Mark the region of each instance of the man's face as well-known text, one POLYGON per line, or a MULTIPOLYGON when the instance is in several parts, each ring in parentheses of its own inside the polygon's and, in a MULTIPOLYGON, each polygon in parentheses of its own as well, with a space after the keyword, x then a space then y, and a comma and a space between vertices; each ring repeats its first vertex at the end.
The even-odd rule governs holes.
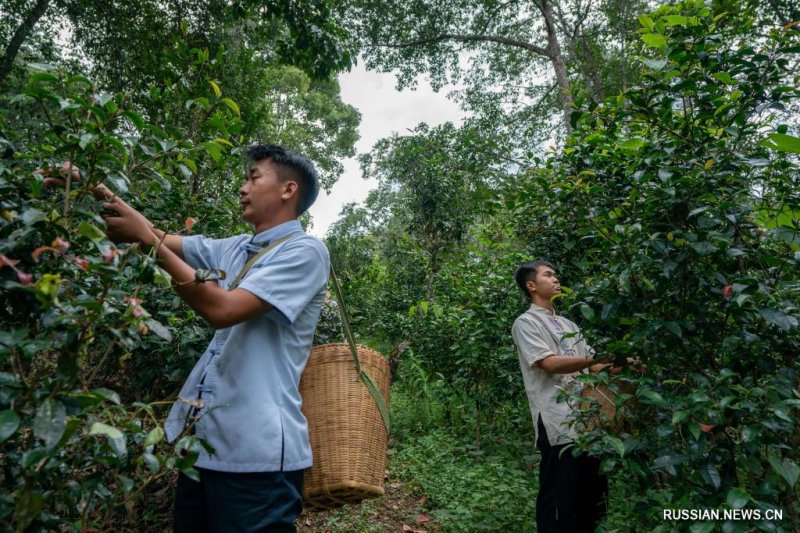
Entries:
POLYGON ((280 181, 277 169, 270 159, 265 159, 251 164, 246 174, 246 180, 243 186, 239 189, 240 201, 243 211, 242 217, 247 222, 258 227, 260 222, 274 214, 292 197, 292 191, 296 192, 297 184, 292 180, 280 181))
POLYGON ((549 300, 561 292, 560 283, 557 277, 554 269, 546 266, 540 266, 537 271, 536 277, 534 282, 528 282, 528 289, 532 291, 541 298, 549 300))

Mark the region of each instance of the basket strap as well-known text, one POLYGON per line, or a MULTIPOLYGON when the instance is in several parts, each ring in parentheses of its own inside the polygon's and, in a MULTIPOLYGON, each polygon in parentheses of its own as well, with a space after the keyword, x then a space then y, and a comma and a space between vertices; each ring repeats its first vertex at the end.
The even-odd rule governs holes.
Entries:
POLYGON ((352 354, 355 367, 360 379, 365 385, 372 396, 379 410, 388 434, 390 431, 390 421, 389 412, 384 398, 381 392, 377 387, 371 377, 362 368, 353 334, 351 329, 340 286, 332 264, 330 270, 335 296, 342 323, 344 334, 349 345, 352 354))
POLYGON ((250 270, 255 262, 270 251, 283 242, 284 242, 299 234, 300 233, 293 233, 284 237, 275 240, 270 243, 264 248, 256 254, 250 256, 227 290, 231 291, 236 289, 244 277, 250 270))

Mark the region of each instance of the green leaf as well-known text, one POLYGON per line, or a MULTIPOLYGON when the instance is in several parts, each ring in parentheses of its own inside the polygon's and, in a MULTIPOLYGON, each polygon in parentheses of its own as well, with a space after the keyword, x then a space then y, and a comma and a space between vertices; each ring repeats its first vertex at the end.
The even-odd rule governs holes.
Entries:
POLYGON ((741 488, 735 487, 728 492, 727 497, 727 501, 731 508, 735 509, 739 509, 744 507, 748 502, 750 498, 749 494, 741 488))
POLYGON ((668 408, 668 405, 663 398, 658 392, 651 390, 647 389, 641 390, 639 397, 645 400, 645 403, 649 403, 657 406, 663 408, 668 408))
POLYGON ((789 488, 793 489, 797 482, 798 477, 800 477, 800 467, 793 461, 787 457, 782 460, 784 461, 779 461, 779 457, 771 455, 769 457, 769 463, 774 471, 778 474, 789 484, 789 488))
POLYGON ((31 62, 26 65, 30 70, 47 72, 56 71, 57 67, 53 65, 42 63, 31 62))
POLYGON ((796 325, 796 320, 777 309, 768 309, 759 309, 759 313, 766 322, 776 326, 786 332, 796 325))
POLYGON ((118 393, 112 390, 105 388, 96 388, 91 390, 91 392, 117 405, 120 405, 120 397, 118 393))
POLYGON ((163 429, 159 425, 149 432, 144 444, 145 447, 151 446, 156 444, 160 442, 164 439, 165 434, 163 429))
POLYGON ((239 107, 234 101, 229 98, 224 98, 219 101, 224 104, 234 112, 237 116, 241 115, 239 107))
POLYGON ((682 339, 682 334, 683 332, 681 326, 677 322, 673 321, 667 321, 663 323, 664 327, 676 336, 682 339))
MULTIPOLYGON (((160 267, 156 267, 154 275, 154 284, 163 288, 171 288, 172 278, 170 274, 160 267)), ((224 279, 224 276, 221 277, 224 279)))
POLYGON ((0 412, 0 443, 4 442, 12 436, 17 430, 20 424, 20 419, 16 412, 12 410, 7 410, 0 412))
POLYGON ((668 15, 664 17, 664 21, 666 26, 683 26, 688 24, 688 19, 686 16, 678 15, 668 15))
POLYGON ((216 96, 219 97, 221 96, 221 91, 218 85, 214 81, 210 80, 209 79, 209 84, 210 84, 216 96))
POLYGON ((171 342, 173 338, 172 334, 169 329, 162 324, 158 321, 152 318, 145 319, 146 326, 155 334, 159 337, 168 342, 171 342))
POLYGON ((727 85, 736 85, 737 83, 735 79, 727 72, 717 72, 712 75, 712 77, 723 83, 727 85))
POLYGON ((58 82, 58 77, 48 73, 43 72, 39 72, 31 75, 28 79, 28 83, 37 83, 46 81, 49 82, 58 82))
POLYGON ((181 470, 182 475, 183 474, 189 478, 199 483, 200 482, 200 478, 199 471, 193 468, 186 468, 181 470))
POLYGON ((45 446, 48 450, 53 448, 59 441, 63 435, 66 428, 66 411, 64 405, 60 402, 52 398, 46 398, 37 410, 33 425, 34 436, 44 441, 45 446))
POLYGON ((719 472, 715 466, 711 464, 707 464, 703 470, 703 477, 714 486, 715 489, 719 489, 721 485, 721 477, 719 472))
POLYGON ((642 36, 642 40, 649 46, 656 48, 663 48, 666 44, 666 40, 664 36, 659 34, 651 33, 647 33, 642 36))
POLYGON ((199 145, 204 148, 214 162, 218 162, 222 156, 222 147, 218 144, 211 142, 206 141, 199 145))
POLYGON ((114 173, 109 175, 107 179, 113 186, 116 190, 123 194, 129 193, 128 180, 127 176, 118 173, 114 173))
POLYGON ((625 141, 620 144, 620 148, 624 150, 631 150, 629 151, 637 150, 643 146, 644 146, 645 142, 642 138, 632 138, 625 141))
POLYGON ((127 454, 127 450, 124 435, 119 429, 100 422, 96 422, 91 426, 90 433, 92 435, 104 435, 112 449, 119 458, 123 457, 127 454))
POLYGON ((78 226, 77 231, 79 235, 86 237, 93 241, 97 242, 105 239, 105 233, 101 230, 92 224, 86 221, 82 221, 78 226))
POLYGON ((43 221, 47 219, 47 215, 43 211, 33 208, 29 208, 24 211, 20 217, 20 220, 26 225, 31 225, 37 222, 43 221))
POLYGON ((656 71, 663 69, 667 65, 668 61, 663 59, 655 60, 651 59, 644 60, 644 64, 649 68, 656 71))
POLYGON ((768 140, 764 144, 770 148, 777 151, 795 153, 800 153, 800 138, 786 134, 775 133, 768 135, 768 140))
POLYGON ((638 16, 638 19, 643 28, 645 28, 651 32, 655 29, 655 24, 652 18, 647 15, 643 14, 638 16))
POLYGON ((152 474, 156 474, 160 469, 160 464, 157 458, 151 453, 146 452, 141 455, 142 459, 146 464, 152 474))
POLYGON ((672 421, 672 425, 675 425, 679 423, 688 417, 689 413, 688 411, 680 410, 681 411, 676 411, 673 415, 672 421))
POLYGON ((580 311, 584 318, 589 321, 594 321, 595 317, 595 313, 593 309, 589 306, 585 304, 581 304, 580 311))
POLYGON ((623 441, 619 438, 612 436, 606 436, 605 441, 616 451, 620 458, 624 457, 625 451, 625 447, 623 441))
POLYGON ((229 141, 223 138, 217 138, 213 139, 212 143, 213 142, 220 144, 226 145, 233 148, 233 144, 229 141))
POLYGON ((710 254, 717 250, 713 243, 706 241, 701 241, 699 242, 690 243, 690 246, 696 251, 699 256, 705 256, 710 254))

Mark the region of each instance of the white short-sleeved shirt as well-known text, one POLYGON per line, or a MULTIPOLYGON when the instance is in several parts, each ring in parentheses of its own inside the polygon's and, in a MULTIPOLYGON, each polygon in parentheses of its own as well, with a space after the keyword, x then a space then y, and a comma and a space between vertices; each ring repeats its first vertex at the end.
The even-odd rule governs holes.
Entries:
POLYGON ((239 286, 273 306, 269 311, 236 325, 216 331, 210 344, 191 372, 168 416, 165 427, 169 439, 173 440, 180 434, 190 414, 196 415, 195 434, 208 442, 215 450, 213 454, 202 451, 195 466, 213 470, 231 472, 263 472, 300 470, 312 465, 312 457, 306 420, 300 409, 299 381, 307 361, 328 282, 330 264, 328 250, 321 241, 304 233, 298 220, 293 220, 255 235, 241 235, 224 239, 211 239, 201 236, 184 237, 183 256, 193 268, 222 269, 228 276, 219 283, 226 290, 247 261, 247 245, 264 243, 292 235, 256 261, 239 286), (202 407, 195 414, 185 400, 202 399, 202 407))
POLYGON ((561 355, 585 357, 594 355, 594 350, 587 345, 577 325, 565 318, 532 303, 530 308, 516 319, 512 328, 512 333, 517 349, 525 387, 537 440, 539 431, 537 420, 540 414, 550 445, 557 445, 572 442, 576 437, 576 433, 569 425, 573 409, 567 401, 557 401, 562 389, 574 390, 582 385, 573 378, 580 373, 566 374, 549 374, 535 363, 551 355, 561 355))

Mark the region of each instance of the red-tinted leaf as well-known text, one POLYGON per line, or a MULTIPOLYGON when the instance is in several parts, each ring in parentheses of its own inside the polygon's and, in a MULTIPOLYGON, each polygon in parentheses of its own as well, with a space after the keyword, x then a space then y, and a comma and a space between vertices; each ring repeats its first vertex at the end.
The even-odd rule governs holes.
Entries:
POLYGON ((39 256, 45 251, 51 250, 52 251, 58 251, 53 248, 49 246, 40 246, 33 251, 31 255, 35 262, 39 260, 39 256))
POLYGON ((120 254, 118 250, 115 246, 110 246, 106 251, 102 253, 102 257, 103 261, 107 264, 113 264, 115 257, 120 254))
POLYGON ((700 423, 699 426, 702 432, 708 433, 712 431, 715 426, 715 425, 700 423))
POLYGON ((70 244, 66 241, 57 236, 51 244, 54 250, 58 252, 63 253, 69 248, 70 244))
POLYGON ((732 295, 732 285, 730 284, 725 286, 722 292, 722 297, 725 299, 729 299, 732 295))
POLYGON ((422 524, 420 523, 425 523, 430 521, 430 519, 427 515, 423 514, 421 514, 416 517, 416 522, 422 524))
POLYGON ((73 257, 71 258, 73 262, 73 263, 83 270, 87 270, 90 266, 89 262, 85 259, 80 257, 73 257))
POLYGON ((29 286, 33 285, 33 278, 32 274, 29 274, 16 269, 14 269, 20 282, 24 285, 29 286))
POLYGON ((2 254, 0 254, 0 268, 4 266, 8 266, 13 268, 16 264, 18 264, 20 260, 17 260, 9 258, 2 254))
POLYGON ((195 218, 191 217, 185 219, 184 224, 187 232, 191 231, 192 227, 199 221, 195 218))

